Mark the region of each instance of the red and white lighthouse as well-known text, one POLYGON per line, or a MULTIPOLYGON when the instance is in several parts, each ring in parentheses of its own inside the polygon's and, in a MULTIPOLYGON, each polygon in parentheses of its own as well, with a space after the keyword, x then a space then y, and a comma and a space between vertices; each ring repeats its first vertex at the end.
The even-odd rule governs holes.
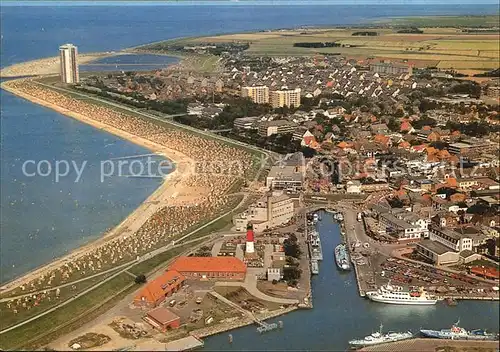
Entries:
POLYGON ((248 254, 252 254, 255 252, 254 243, 254 235, 253 226, 252 224, 248 224, 247 226, 246 241, 245 253, 248 254))

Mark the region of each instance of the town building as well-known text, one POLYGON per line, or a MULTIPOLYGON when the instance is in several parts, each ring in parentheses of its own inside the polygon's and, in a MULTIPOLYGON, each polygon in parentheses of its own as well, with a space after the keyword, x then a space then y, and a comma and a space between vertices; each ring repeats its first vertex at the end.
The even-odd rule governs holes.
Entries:
POLYGON ((179 328, 180 324, 180 317, 175 314, 168 309, 163 307, 159 307, 155 309, 147 313, 147 314, 143 319, 158 330, 162 332, 166 332, 167 330, 179 328))
POLYGON ((421 241, 417 244, 416 251, 419 254, 428 259, 437 265, 441 265, 454 264, 458 262, 460 258, 459 253, 452 250, 446 246, 438 242, 429 239, 421 241))
POLYGON ((295 207, 293 198, 292 198, 287 195, 284 194, 276 196, 270 195, 265 196, 255 203, 245 212, 234 217, 233 222, 235 224, 236 228, 241 230, 247 228, 250 222, 255 232, 261 232, 269 228, 273 228, 288 223, 293 218, 295 207))
POLYGON ((396 75, 407 74, 412 75, 413 71, 412 67, 410 65, 394 63, 386 62, 381 62, 375 63, 370 64, 370 71, 380 74, 389 74, 396 75))
POLYGON ((487 96, 492 98, 499 99, 500 95, 500 86, 491 86, 486 90, 486 94, 487 96))
POLYGON ((162 303, 166 298, 181 288, 185 280, 185 276, 174 270, 168 270, 160 276, 152 281, 148 282, 138 294, 134 298, 134 305, 139 306, 155 307, 162 303))
POLYGON ((299 166, 287 165, 281 165, 277 166, 273 166, 270 170, 267 176, 266 181, 266 187, 273 190, 286 190, 294 193, 302 190, 303 186, 304 179, 304 175, 302 171, 299 166))
POLYGON ((72 44, 65 44, 59 47, 61 80, 65 84, 74 84, 79 83, 78 55, 77 47, 72 44))
POLYGON ((279 90, 270 92, 269 98, 269 102, 270 102, 273 108, 278 108, 286 106, 289 107, 299 107, 301 103, 301 88, 297 88, 292 90, 279 90))
POLYGON ((192 279, 210 280, 213 279, 222 281, 235 280, 244 280, 245 278, 247 268, 241 260, 233 257, 188 257, 184 256, 176 259, 169 267, 170 270, 176 270, 187 278, 192 279))
POLYGON ((280 281, 282 277, 280 268, 268 268, 267 271, 267 281, 271 282, 277 280, 275 281, 280 281))
POLYGON ((269 88, 266 86, 262 86, 250 87, 246 86, 241 88, 241 96, 250 98, 254 103, 261 104, 265 104, 269 103, 269 88))
POLYGON ((271 121, 265 121, 260 123, 258 129, 259 136, 268 137, 275 134, 292 134, 295 130, 297 128, 297 124, 292 121, 284 120, 275 120, 271 121))
POLYGON ((452 230, 435 226, 431 226, 430 229, 429 238, 434 241, 438 242, 455 251, 460 252, 464 250, 473 250, 473 240, 466 234, 462 234, 452 230))
POLYGON ((383 213, 379 215, 379 220, 382 227, 387 233, 391 233, 397 237, 399 241, 410 241, 423 238, 427 238, 429 235, 429 231, 427 227, 427 223, 425 221, 413 223, 401 219, 390 213, 383 213))
POLYGON ((258 128, 258 122, 261 118, 257 116, 252 116, 254 117, 248 117, 236 118, 234 121, 233 127, 238 130, 257 130, 258 128))
POLYGON ((448 147, 448 151, 452 154, 457 154, 465 156, 472 154, 480 154, 490 152, 494 150, 498 145, 489 141, 479 139, 469 138, 471 139, 464 140, 460 142, 450 144, 448 147))

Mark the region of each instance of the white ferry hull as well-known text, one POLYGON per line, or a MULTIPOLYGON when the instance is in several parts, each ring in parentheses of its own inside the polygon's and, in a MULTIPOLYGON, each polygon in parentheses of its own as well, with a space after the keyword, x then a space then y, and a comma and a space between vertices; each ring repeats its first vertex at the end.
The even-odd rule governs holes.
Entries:
POLYGON ((365 294, 369 299, 375 302, 383 303, 387 304, 406 305, 435 305, 437 302, 437 300, 428 299, 426 300, 393 300, 381 297, 380 297, 374 292, 369 292, 365 294))

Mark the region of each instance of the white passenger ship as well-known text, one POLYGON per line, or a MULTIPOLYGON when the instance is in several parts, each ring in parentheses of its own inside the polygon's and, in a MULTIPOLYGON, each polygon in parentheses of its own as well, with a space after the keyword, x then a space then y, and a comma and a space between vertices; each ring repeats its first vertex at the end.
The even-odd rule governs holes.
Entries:
POLYGON ((389 304, 412 305, 432 305, 436 304, 437 300, 433 297, 429 296, 423 289, 406 291, 400 286, 392 286, 389 281, 388 285, 383 285, 376 291, 371 291, 366 293, 366 296, 371 300, 377 302, 389 304))

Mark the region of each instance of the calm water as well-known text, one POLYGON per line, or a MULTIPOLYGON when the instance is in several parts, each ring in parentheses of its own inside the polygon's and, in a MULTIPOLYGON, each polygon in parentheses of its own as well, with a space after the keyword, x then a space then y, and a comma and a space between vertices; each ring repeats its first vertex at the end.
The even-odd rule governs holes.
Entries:
POLYGON ((449 327, 460 318, 463 328, 486 328, 497 332, 499 328, 499 307, 497 302, 461 302, 455 307, 449 307, 442 303, 427 307, 396 306, 373 303, 359 296, 354 271, 346 273, 338 271, 334 261, 333 249, 340 241, 339 228, 328 213, 324 213, 318 227, 321 236, 324 259, 320 264, 320 274, 312 277, 313 301, 314 308, 310 310, 300 310, 278 318, 271 321, 283 321, 284 329, 260 335, 256 330, 255 325, 232 331, 233 343, 228 344, 228 332, 205 339, 205 348, 209 350, 346 350, 348 346, 347 341, 354 338, 361 338, 377 330, 382 322, 385 330, 401 331, 406 330, 418 331, 421 327, 441 329, 449 327))
MULTIPOLYGON (((99 182, 100 162, 111 157, 145 154, 146 150, 2 91, 1 96, 1 227, 0 250, 1 264, 0 281, 9 280, 97 237, 106 229, 118 223, 144 200, 159 184, 159 179, 115 177, 99 182), (57 182, 51 177, 25 177, 22 172, 22 164, 29 159, 39 161, 73 160, 78 165, 88 160, 81 182, 75 183, 75 171, 57 182)), ((356 24, 380 17, 434 14, 473 14, 496 13, 497 5, 430 5, 352 6, 310 5, 306 6, 286 5, 225 4, 210 6, 175 4, 160 6, 6 6, 3 2, 0 11, 1 40, 0 61, 2 67, 23 61, 57 55, 58 45, 68 42, 78 45, 80 52, 111 51, 170 38, 310 25, 341 25, 356 24)), ((383 320, 389 329, 403 322, 410 328, 422 323, 432 327, 448 326, 456 317, 455 311, 440 307, 415 312, 403 309, 369 305, 358 298, 352 274, 339 276, 334 269, 333 259, 326 256, 319 277, 314 278, 315 310, 294 313, 284 318, 285 330, 257 337, 253 328, 245 328, 233 333, 235 340, 232 347, 227 345, 225 334, 207 340, 207 348, 257 349, 290 348, 327 349, 342 346, 347 338, 368 333, 383 320), (452 312, 446 320, 440 312, 452 312)), ((488 327, 497 317, 497 305, 486 303, 463 303, 455 310, 465 317, 478 320, 469 320, 465 327, 488 327)), ((332 248, 336 237, 323 231, 325 249, 332 248)))
POLYGON ((80 71, 147 71, 161 68, 178 62, 179 60, 174 57, 160 55, 140 54, 125 54, 109 57, 94 61, 91 65, 80 65, 79 67, 80 71))

